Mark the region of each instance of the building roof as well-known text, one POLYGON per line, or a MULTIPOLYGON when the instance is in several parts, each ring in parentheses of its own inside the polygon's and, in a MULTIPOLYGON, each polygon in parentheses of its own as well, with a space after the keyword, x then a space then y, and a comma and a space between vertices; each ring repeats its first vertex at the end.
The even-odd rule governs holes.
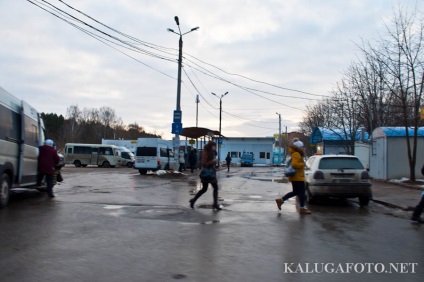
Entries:
MULTIPOLYGON (((348 130, 346 130, 346 131, 341 128, 331 127, 333 128, 321 127, 316 127, 312 132, 310 139, 310 143, 313 144, 319 143, 319 142, 332 140, 333 141, 339 141, 350 140, 350 134, 348 130)), ((369 138, 369 134, 362 129, 358 129, 355 135, 355 140, 368 140, 369 138)))
POLYGON ((196 139, 205 136, 210 136, 212 137, 216 135, 219 136, 219 131, 215 131, 210 129, 198 127, 185 127, 187 128, 183 128, 181 136, 183 136, 196 139))
MULTIPOLYGON (((406 132, 405 127, 377 127, 373 132, 373 138, 377 138, 394 137, 404 137, 406 136, 406 132)), ((419 127, 418 129, 417 136, 422 137, 424 137, 424 127, 419 127)), ((408 131, 408 135, 410 136, 414 136, 414 128, 409 126, 408 131)))

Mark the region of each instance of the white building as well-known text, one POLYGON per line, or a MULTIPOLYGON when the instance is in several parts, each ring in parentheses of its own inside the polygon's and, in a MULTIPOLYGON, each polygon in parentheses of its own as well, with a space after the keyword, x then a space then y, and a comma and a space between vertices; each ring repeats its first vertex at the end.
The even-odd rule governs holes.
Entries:
POLYGON ((220 161, 224 163, 228 152, 229 152, 232 159, 232 163, 240 163, 240 159, 243 152, 253 153, 254 157, 254 164, 272 165, 273 153, 273 146, 275 142, 275 138, 273 137, 223 137, 222 144, 220 148, 220 161))
MULTIPOLYGON (((409 177, 410 173, 409 161, 407 154, 407 144, 406 131, 404 127, 379 127, 374 130, 372 136, 372 146, 370 154, 370 176, 377 179, 398 179, 404 177, 409 177)), ((421 168, 424 162, 424 127, 420 127, 417 136, 418 140, 417 149, 417 162, 415 168, 415 176, 419 178, 421 175, 421 168)), ((413 129, 409 128, 408 132, 410 137, 410 143, 412 147, 413 129)))

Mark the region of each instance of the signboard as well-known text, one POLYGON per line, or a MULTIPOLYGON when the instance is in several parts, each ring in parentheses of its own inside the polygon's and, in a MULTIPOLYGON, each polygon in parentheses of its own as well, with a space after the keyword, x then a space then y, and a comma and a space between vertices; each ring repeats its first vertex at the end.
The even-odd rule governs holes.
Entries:
POLYGON ((194 139, 190 139, 189 142, 190 146, 191 145, 195 144, 195 140, 194 139))
POLYGON ((218 144, 221 145, 222 145, 223 142, 221 141, 223 141, 222 138, 218 138, 218 144))
POLYGON ((174 134, 182 134, 182 132, 183 126, 182 128, 182 123, 174 123, 176 122, 172 123, 172 129, 171 133, 174 134))
POLYGON ((182 111, 175 110, 174 113, 173 122, 176 123, 180 123, 181 125, 182 115, 182 111))

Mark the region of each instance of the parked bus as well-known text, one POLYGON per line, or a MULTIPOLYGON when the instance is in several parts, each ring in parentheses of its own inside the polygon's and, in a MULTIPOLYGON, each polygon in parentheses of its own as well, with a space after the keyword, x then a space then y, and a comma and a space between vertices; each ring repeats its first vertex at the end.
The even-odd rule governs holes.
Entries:
POLYGON ((10 193, 13 188, 35 186, 37 177, 38 153, 38 147, 42 145, 45 139, 44 132, 44 123, 38 112, 25 101, 20 100, 0 87, 0 185, 0 207, 4 207, 8 204, 10 193))
POLYGON ((71 143, 65 144, 64 152, 65 164, 73 164, 77 167, 85 167, 88 165, 96 165, 99 167, 106 167, 104 168, 119 166, 122 162, 121 153, 119 147, 112 145, 93 144, 71 143))

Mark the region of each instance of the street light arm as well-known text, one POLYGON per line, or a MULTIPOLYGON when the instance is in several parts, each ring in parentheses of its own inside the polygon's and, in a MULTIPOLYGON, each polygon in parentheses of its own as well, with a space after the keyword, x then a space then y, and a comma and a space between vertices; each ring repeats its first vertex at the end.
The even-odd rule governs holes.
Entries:
POLYGON ((192 29, 191 30, 186 32, 182 34, 181 35, 181 36, 191 32, 194 31, 198 30, 199 28, 200 27, 196 27, 192 29))
POLYGON ((167 31, 170 32, 174 33, 178 35, 181 35, 179 34, 172 29, 171 28, 167 28, 167 31))

